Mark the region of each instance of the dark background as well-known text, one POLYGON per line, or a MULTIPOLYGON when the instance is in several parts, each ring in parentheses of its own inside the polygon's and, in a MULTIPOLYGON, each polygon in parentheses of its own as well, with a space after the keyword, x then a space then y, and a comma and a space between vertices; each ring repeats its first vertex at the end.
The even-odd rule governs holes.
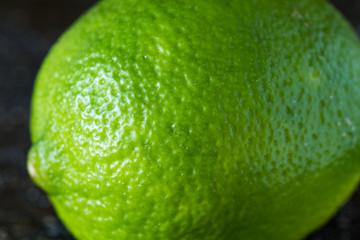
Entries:
MULTIPOLYGON (((28 125, 31 94, 35 77, 41 63, 49 49, 63 31, 72 23, 87 9, 97 1, 95 0, 0 0, 0 240, 31 240, 54 239, 68 240, 73 239, 57 218, 45 194, 33 184, 27 173, 26 166, 26 160, 27 152, 30 147, 30 141, 28 125)), ((360 240, 360 187, 350 200, 327 225, 309 237, 307 240, 360 240)), ((360 34, 360 0, 331 0, 335 5, 346 17, 360 34)))

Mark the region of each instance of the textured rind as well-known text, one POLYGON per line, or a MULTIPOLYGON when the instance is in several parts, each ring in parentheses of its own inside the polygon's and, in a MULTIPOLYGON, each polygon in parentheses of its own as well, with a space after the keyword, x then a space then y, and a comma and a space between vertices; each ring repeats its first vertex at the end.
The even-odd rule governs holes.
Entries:
POLYGON ((360 49, 358 41, 349 26, 335 10, 324 1, 316 0, 287 1, 279 0, 187 1, 155 1, 107 0, 100 3, 85 15, 66 32, 54 47, 44 63, 37 79, 33 100, 31 124, 33 146, 29 154, 29 169, 34 180, 48 193, 60 216, 77 239, 260 239, 300 239, 327 220, 352 191, 359 179, 360 133, 360 49))

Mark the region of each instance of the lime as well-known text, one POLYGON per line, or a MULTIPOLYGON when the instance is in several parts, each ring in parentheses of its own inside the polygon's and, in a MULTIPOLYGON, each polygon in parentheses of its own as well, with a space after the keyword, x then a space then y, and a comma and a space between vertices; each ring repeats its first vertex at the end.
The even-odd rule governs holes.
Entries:
POLYGON ((28 169, 34 181, 47 192, 58 214, 77 239, 135 239, 152 240, 156 239, 293 240, 300 239, 327 221, 355 188, 360 176, 360 44, 353 31, 338 12, 324 0, 302 0, 294 1, 272 0, 140 0, 105 0, 96 5, 69 29, 51 50, 38 75, 32 105, 31 129, 33 146, 29 154, 28 169))

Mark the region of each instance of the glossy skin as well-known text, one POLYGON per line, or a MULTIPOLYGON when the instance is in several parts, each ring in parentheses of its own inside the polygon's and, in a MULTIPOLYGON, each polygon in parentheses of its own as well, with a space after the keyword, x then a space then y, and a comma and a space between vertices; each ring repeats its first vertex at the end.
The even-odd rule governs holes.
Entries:
POLYGON ((285 1, 281 0, 232 0, 227 1, 207 0, 157 1, 107 0, 100 3, 80 19, 56 44, 44 63, 38 77, 33 98, 31 125, 33 146, 29 154, 29 171, 36 183, 47 192, 58 213, 77 239, 239 239, 243 240, 300 239, 325 222, 346 199, 355 187, 360 177, 360 67, 360 47, 356 37, 346 22, 331 6, 320 0, 285 1))

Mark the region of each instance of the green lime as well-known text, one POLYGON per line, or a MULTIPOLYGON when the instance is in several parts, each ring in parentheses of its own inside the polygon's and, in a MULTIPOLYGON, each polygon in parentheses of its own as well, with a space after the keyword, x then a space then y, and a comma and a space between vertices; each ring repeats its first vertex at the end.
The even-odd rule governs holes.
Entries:
POLYGON ((28 168, 33 180, 47 192, 58 214, 77 239, 161 240, 165 239, 210 240, 299 240, 326 222, 349 196, 356 186, 360 176, 360 43, 350 27, 336 10, 324 0, 300 0, 296 1, 270 0, 106 0, 100 2, 71 27, 51 50, 38 75, 32 105, 31 128, 33 146, 29 154, 28 168))

